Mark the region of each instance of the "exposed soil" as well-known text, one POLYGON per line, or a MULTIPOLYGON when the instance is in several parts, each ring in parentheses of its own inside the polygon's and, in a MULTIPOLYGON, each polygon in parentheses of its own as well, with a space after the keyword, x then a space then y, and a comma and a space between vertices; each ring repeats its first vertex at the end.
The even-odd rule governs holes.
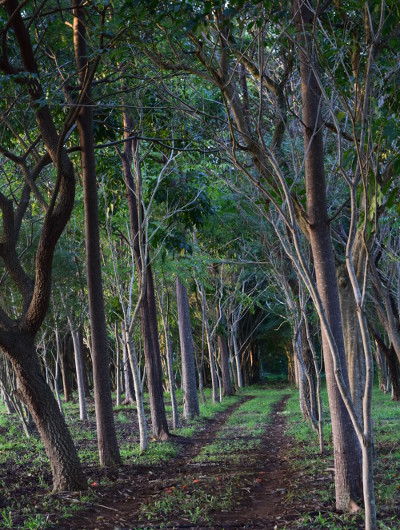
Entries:
MULTIPOLYGON (((204 447, 211 443, 228 418, 248 397, 206 423, 203 429, 192 439, 174 437, 181 446, 180 455, 161 465, 149 467, 125 465, 117 470, 109 471, 99 469, 95 481, 100 482, 106 475, 110 479, 109 486, 93 487, 97 494, 96 500, 85 508, 75 517, 63 523, 62 528, 66 530, 118 529, 123 530, 138 528, 190 528, 194 529, 209 528, 238 528, 289 529, 292 524, 306 508, 293 494, 293 472, 287 459, 292 441, 284 434, 285 418, 282 414, 288 397, 284 397, 273 408, 271 420, 256 449, 245 451, 237 465, 224 458, 209 461, 196 458, 204 447), (229 483, 230 506, 210 512, 207 519, 192 521, 181 513, 172 512, 163 517, 154 513, 146 515, 146 505, 150 506, 170 493, 182 492, 193 502, 198 496, 200 504, 206 499, 213 499, 219 494, 226 495, 228 490, 222 489, 229 483)), ((64 502, 81 502, 70 494, 62 494, 64 502)), ((299 488, 299 477, 296 477, 296 488, 299 488)))

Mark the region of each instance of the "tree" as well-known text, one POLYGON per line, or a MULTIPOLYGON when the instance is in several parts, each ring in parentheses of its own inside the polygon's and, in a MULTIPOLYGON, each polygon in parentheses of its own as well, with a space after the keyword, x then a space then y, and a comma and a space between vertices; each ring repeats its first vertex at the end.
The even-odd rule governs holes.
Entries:
POLYGON ((184 395, 184 408, 183 415, 185 419, 191 419, 200 414, 197 390, 195 364, 194 351, 189 309, 188 290, 177 275, 176 282, 176 291, 178 314, 178 321, 181 350, 182 364, 182 384, 184 395))
POLYGON ((0 254, 5 266, 21 297, 20 315, 14 320, 0 308, 0 345, 13 365, 18 381, 19 396, 32 415, 43 441, 53 474, 53 490, 79 490, 87 487, 73 442, 57 403, 43 376, 33 342, 47 313, 51 289, 51 269, 55 246, 69 219, 74 202, 75 182, 73 167, 63 146, 67 134, 73 124, 73 113, 68 114, 61 133, 58 133, 40 81, 40 74, 27 27, 24 22, 21 12, 23 5, 14 0, 9 0, 4 5, 9 19, 3 30, 3 45, 0 66, 3 72, 27 94, 36 120, 38 138, 30 148, 22 143, 21 147, 24 151, 22 156, 16 156, 2 147, 2 154, 21 167, 26 180, 18 202, 14 208, 12 199, 0 193, 0 205, 2 216, 2 234, 0 246, 0 254), (28 208, 31 196, 31 189, 45 210, 45 214, 36 251, 34 280, 26 273, 18 256, 17 244, 22 222, 28 208), (50 196, 50 203, 46 204, 34 182, 49 162, 53 164, 57 172, 57 179, 50 196), (33 154, 33 168, 27 161, 33 146, 42 141, 46 152, 36 158, 33 154), (11 45, 18 58, 18 63, 14 66, 9 59, 11 45))
POLYGON ((86 31, 85 8, 81 0, 74 0, 73 5, 74 27, 74 47, 80 90, 85 90, 82 99, 82 106, 77 116, 77 124, 80 140, 85 212, 85 230, 86 264, 91 334, 93 373, 99 458, 102 465, 109 466, 121 463, 117 439, 115 430, 110 382, 106 325, 102 281, 98 211, 98 200, 96 176, 96 166, 94 148, 92 103, 91 94, 91 83, 99 58, 94 59, 93 65, 89 63, 86 41, 86 31))

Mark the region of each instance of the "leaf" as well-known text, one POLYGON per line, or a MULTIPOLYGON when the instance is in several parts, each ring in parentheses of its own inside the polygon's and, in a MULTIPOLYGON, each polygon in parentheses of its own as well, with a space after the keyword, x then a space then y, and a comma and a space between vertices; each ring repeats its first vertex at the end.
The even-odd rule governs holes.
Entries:
POLYGON ((398 200, 399 194, 399 188, 395 187, 390 193, 388 197, 386 203, 386 207, 388 208, 392 208, 394 205, 397 198, 398 200))

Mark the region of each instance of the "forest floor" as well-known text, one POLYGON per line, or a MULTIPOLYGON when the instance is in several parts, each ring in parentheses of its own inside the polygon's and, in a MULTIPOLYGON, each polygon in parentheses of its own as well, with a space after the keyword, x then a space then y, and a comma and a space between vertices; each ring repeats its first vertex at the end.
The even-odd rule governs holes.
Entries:
MULTIPOLYGON (((292 495, 288 500, 288 494, 292 489, 294 476, 288 460, 292 440, 285 435, 285 417, 283 413, 288 398, 286 394, 274 404, 266 425, 256 440, 253 434, 245 435, 240 428, 229 429, 229 437, 226 427, 233 415, 240 418, 242 407, 254 397, 247 396, 206 422, 196 434, 189 438, 175 437, 174 442, 180 445, 179 455, 159 465, 150 467, 125 465, 116 472, 110 485, 96 490, 97 499, 78 515, 62 524, 65 529, 192 528, 252 528, 275 529, 290 528, 290 522, 297 519, 306 506, 292 495)), ((106 471, 99 469, 93 484, 104 482, 106 471)))
MULTIPOLYGON (((51 493, 51 475, 42 444, 37 437, 25 438, 16 418, 0 414, 0 527, 27 530, 51 529, 70 530, 184 529, 230 528, 292 530, 296 529, 319 530, 335 529, 356 530, 363 528, 362 514, 347 516, 336 513, 334 507, 333 462, 329 418, 325 424, 325 455, 319 455, 317 438, 299 412, 297 393, 288 388, 263 385, 242 390, 239 395, 223 399, 223 403, 213 405, 209 396, 206 404, 201 406, 201 417, 186 423, 172 435, 169 442, 151 441, 148 451, 140 453, 138 446, 136 414, 134 407, 126 405, 115 408, 115 420, 124 466, 105 470, 98 465, 93 402, 89 403, 90 420, 85 423, 79 421, 76 402, 65 405, 66 417, 74 437, 89 485, 88 492, 51 493)), ((400 437, 398 427, 400 416, 399 406, 377 390, 375 394, 375 428, 379 458, 375 468, 379 529, 400 530, 400 437)), ((167 402, 167 411, 170 416, 170 406, 167 402)))

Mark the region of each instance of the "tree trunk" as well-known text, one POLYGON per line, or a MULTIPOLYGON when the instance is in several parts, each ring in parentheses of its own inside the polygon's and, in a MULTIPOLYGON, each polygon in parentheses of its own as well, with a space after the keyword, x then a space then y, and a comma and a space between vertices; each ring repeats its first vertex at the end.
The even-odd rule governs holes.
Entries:
POLYGON ((220 356, 222 379, 223 396, 230 396, 234 395, 234 389, 232 383, 230 372, 230 367, 228 350, 226 338, 224 335, 220 334, 217 337, 218 345, 220 356))
MULTIPOLYGON (((98 209, 98 200, 94 149, 92 101, 90 91, 87 89, 77 119, 77 126, 79 134, 81 149, 81 157, 84 197, 86 262, 92 354, 94 393, 99 457, 101 465, 110 466, 121 463, 114 422, 110 380, 107 337, 102 281, 99 228, 98 209)), ((73 0, 74 30, 74 47, 79 79, 81 88, 85 83, 89 67, 86 46, 86 24, 82 0, 73 0)))
POLYGON ((131 237, 136 265, 138 272, 139 290, 141 299, 140 310, 141 329, 142 333, 151 413, 153 436, 158 439, 165 439, 169 438, 169 432, 163 395, 161 357, 158 334, 158 330, 154 286, 152 272, 149 261, 149 256, 145 233, 143 229, 141 195, 137 196, 134 190, 139 190, 141 182, 136 182, 136 188, 132 171, 132 163, 134 158, 137 180, 140 179, 140 169, 137 157, 138 141, 133 141, 131 137, 134 130, 133 121, 125 106, 123 111, 124 121, 124 152, 121 156, 127 196, 131 237))
POLYGON ((71 382, 69 362, 69 348, 68 346, 69 334, 62 339, 61 343, 60 354, 60 364, 62 377, 64 397, 64 402, 68 402, 71 400, 72 394, 71 382))
POLYGON ((191 419, 200 414, 197 390, 193 340, 191 326, 188 295, 186 287, 177 275, 176 280, 176 291, 178 315, 178 324, 181 350, 182 370, 182 382, 184 397, 184 404, 183 415, 185 419, 191 419))
POLYGON ((167 373, 168 373, 169 388, 171 400, 173 430, 177 429, 181 427, 178 410, 175 387, 175 376, 173 366, 173 352, 171 343, 169 323, 168 319, 169 305, 169 296, 167 293, 167 300, 166 309, 164 306, 164 298, 160 293, 158 289, 156 289, 163 326, 164 332, 164 337, 166 352, 167 373))
POLYGON ((147 427, 144 408, 143 395, 143 388, 140 377, 140 373, 136 353, 131 342, 128 329, 127 331, 124 321, 122 323, 122 334, 123 346, 127 353, 133 377, 138 419, 140 440, 140 447, 141 451, 145 451, 149 446, 147 427))
POLYGON ((159 344, 157 320, 155 305, 155 297, 153 279, 152 273, 150 265, 147 265, 146 293, 140 309, 141 323, 145 360, 152 424, 152 430, 153 436, 157 439, 164 440, 169 438, 169 432, 164 403, 162 380, 161 354, 159 344))
POLYGON ((235 324, 232 328, 232 340, 234 351, 234 355, 237 377, 237 384, 239 389, 243 387, 243 378, 241 370, 240 361, 240 354, 237 341, 237 324, 235 324))
POLYGON ((76 376, 77 380, 79 402, 80 416, 80 420, 87 421, 88 417, 84 384, 84 379, 82 361, 82 353, 80 340, 79 333, 75 329, 71 318, 68 316, 68 321, 70 329, 73 342, 75 357, 76 376))
MULTIPOLYGON (((298 0, 294 0, 293 5, 299 52, 303 108, 302 116, 304 127, 305 166, 307 209, 310 241, 314 263, 317 285, 328 322, 337 346, 339 357, 338 361, 344 380, 348 383, 338 290, 332 242, 330 236, 330 230, 326 198, 323 140, 321 126, 321 92, 313 69, 317 67, 314 51, 310 36, 313 28, 314 12, 298 0)), ((335 465, 336 508, 348 512, 361 497, 361 448, 353 425, 339 391, 335 376, 332 352, 325 332, 323 330, 322 339, 327 386, 331 415, 335 465)))
MULTIPOLYGON (((344 340, 350 389, 353 404, 360 422, 362 421, 363 409, 363 399, 366 376, 364 351, 360 329, 357 314, 357 308, 352 287, 348 275, 346 265, 340 265, 337 270, 340 304, 342 319, 344 340)), ((358 240, 361 235, 357 234, 357 238, 353 252, 353 261, 358 281, 360 279, 365 259, 365 253, 362 248, 362 241, 358 240)))
POLYGON ((66 490, 70 491, 86 489, 87 485, 80 464, 75 446, 53 394, 44 379, 39 361, 36 355, 34 345, 29 343, 29 339, 25 339, 19 334, 15 339, 14 348, 4 349, 10 359, 18 379, 18 395, 30 412, 41 436, 46 453, 49 459, 53 477, 53 491, 59 491, 66 490))
MULTIPOLYGON (((134 404, 135 399, 134 398, 134 387, 133 376, 130 364, 129 355, 126 344, 126 341, 123 340, 122 344, 123 358, 124 385, 125 389, 125 393, 124 404, 134 404)), ((124 333, 122 330, 122 337, 124 333)))
POLYGON ((89 378, 86 362, 86 359, 84 341, 82 327, 80 326, 77 331, 81 354, 82 374, 83 378, 84 390, 86 399, 91 397, 90 389, 89 378))
POLYGON ((118 324, 119 323, 115 322, 114 330, 116 349, 116 376, 115 374, 116 382, 116 405, 118 408, 121 404, 121 350, 119 336, 118 328, 118 324))
POLYGON ((229 356, 227 343, 226 336, 226 323, 223 313, 221 316, 219 323, 220 331, 217 336, 218 348, 219 348, 221 365, 222 379, 223 396, 232 396, 234 393, 234 389, 232 383, 230 369, 229 356))

